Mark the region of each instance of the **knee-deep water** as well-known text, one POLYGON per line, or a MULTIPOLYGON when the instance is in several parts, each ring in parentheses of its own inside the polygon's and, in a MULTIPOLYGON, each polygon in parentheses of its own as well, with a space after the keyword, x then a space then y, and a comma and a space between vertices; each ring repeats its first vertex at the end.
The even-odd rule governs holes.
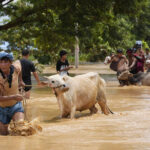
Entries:
POLYGON ((40 124, 44 130, 32 136, 25 137, 19 136, 0 136, 0 150, 66 150, 130 150, 144 150, 149 149, 150 145, 150 91, 150 87, 132 86, 118 87, 118 83, 114 75, 102 75, 107 81, 107 99, 108 105, 115 114, 107 116, 101 113, 100 107, 97 105, 95 106, 99 109, 98 113, 91 116, 88 110, 83 112, 76 112, 76 119, 71 120, 69 119, 59 119, 59 109, 56 98, 52 92, 49 88, 33 88, 31 94, 31 99, 27 100, 27 114, 29 119, 31 120, 37 117, 41 118, 40 119, 40 124))

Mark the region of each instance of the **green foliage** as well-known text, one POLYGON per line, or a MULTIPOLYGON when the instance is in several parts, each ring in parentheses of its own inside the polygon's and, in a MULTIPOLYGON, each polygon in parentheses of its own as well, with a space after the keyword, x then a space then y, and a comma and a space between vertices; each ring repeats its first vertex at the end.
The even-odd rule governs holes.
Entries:
MULTIPOLYGON (((72 1, 64 0, 18 0, 15 2, 11 2, 5 6, 0 1, 0 16, 9 16, 3 21, 3 25, 0 25, 0 37, 1 35, 0 44, 4 41, 10 42, 9 43, 8 49, 18 52, 24 49, 28 49, 32 50, 34 57, 31 59, 37 59, 41 64, 55 63, 58 58, 59 58, 58 54, 60 49, 64 48, 68 50, 70 56, 68 58, 72 62, 74 62, 74 54, 75 36, 78 36, 80 43, 80 60, 93 61, 98 61, 119 48, 126 49, 133 46, 136 40, 142 40, 149 44, 143 47, 148 47, 150 44, 150 4, 149 0, 108 0, 110 1, 102 0, 70 0, 72 1)), ((19 54, 15 54, 17 59, 18 56, 19 58, 19 54)))
POLYGON ((37 72, 41 74, 42 73, 44 69, 44 65, 40 64, 38 62, 34 63, 34 64, 37 72))
POLYGON ((149 48, 149 46, 147 42, 146 41, 142 41, 142 48, 144 49, 149 48))

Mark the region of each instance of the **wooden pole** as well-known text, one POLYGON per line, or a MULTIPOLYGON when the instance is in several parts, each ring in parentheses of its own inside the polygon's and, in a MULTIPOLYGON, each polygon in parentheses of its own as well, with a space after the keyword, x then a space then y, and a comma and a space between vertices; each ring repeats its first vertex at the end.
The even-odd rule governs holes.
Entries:
POLYGON ((78 68, 79 64, 79 40, 77 36, 75 36, 76 41, 75 44, 75 67, 78 68))

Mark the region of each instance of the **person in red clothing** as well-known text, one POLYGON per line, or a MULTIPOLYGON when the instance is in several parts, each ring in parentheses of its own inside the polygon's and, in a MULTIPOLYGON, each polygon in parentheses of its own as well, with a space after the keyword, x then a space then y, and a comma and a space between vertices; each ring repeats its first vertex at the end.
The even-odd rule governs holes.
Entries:
POLYGON ((138 47, 136 53, 133 54, 136 59, 136 73, 143 72, 144 72, 144 67, 145 59, 143 49, 142 51, 141 47, 138 47))

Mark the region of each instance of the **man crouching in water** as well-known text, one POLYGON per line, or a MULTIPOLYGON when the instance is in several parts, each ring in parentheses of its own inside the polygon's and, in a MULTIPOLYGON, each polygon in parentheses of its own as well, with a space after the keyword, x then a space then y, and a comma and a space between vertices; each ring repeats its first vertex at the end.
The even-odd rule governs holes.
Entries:
POLYGON ((23 98, 22 96, 18 94, 18 82, 20 73, 19 69, 12 65, 13 57, 12 53, 0 52, 0 134, 3 135, 7 135, 8 133, 8 124, 10 123, 11 119, 14 121, 24 120, 24 112, 21 101, 23 100, 23 98))
MULTIPOLYGON (((117 72, 117 77, 123 72, 127 70, 128 70, 128 63, 129 63, 125 55, 123 55, 123 51, 120 49, 118 49, 117 52, 117 54, 112 57, 110 63, 111 63, 110 66, 111 69, 117 72)), ((118 78, 120 85, 121 86, 126 85, 127 84, 125 80, 119 80, 118 78)))

